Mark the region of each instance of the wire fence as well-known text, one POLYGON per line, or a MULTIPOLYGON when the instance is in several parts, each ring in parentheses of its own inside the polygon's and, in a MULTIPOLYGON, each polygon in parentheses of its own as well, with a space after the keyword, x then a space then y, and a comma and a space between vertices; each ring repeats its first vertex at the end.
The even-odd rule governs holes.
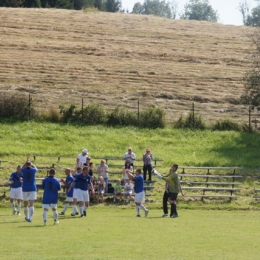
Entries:
MULTIPOLYGON (((0 91, 0 110, 4 108, 12 97, 15 101, 18 96, 25 103, 22 103, 26 106, 25 111, 27 119, 30 120, 34 118, 35 112, 38 114, 47 112, 51 109, 59 111, 59 106, 62 105, 68 107, 71 105, 75 105, 79 109, 83 110, 84 107, 89 104, 97 104, 107 111, 111 111, 119 106, 128 109, 129 111, 136 112, 136 117, 139 119, 140 110, 144 109, 151 105, 155 107, 159 107, 163 108, 166 114, 166 120, 168 124, 172 124, 178 120, 180 116, 186 116, 191 113, 193 117, 193 125, 195 120, 195 115, 198 114, 204 119, 206 123, 213 123, 220 119, 230 119, 240 123, 246 124, 249 132, 260 130, 260 111, 249 106, 239 104, 235 102, 222 104, 205 102, 190 100, 169 100, 168 102, 173 104, 162 103, 161 100, 144 97, 144 96, 128 99, 109 101, 104 96, 96 99, 89 97, 87 93, 83 93, 81 96, 75 95, 65 96, 55 92, 52 96, 50 93, 42 94, 21 93, 20 91, 0 91)), ((82 117, 85 115, 82 112, 82 117)))

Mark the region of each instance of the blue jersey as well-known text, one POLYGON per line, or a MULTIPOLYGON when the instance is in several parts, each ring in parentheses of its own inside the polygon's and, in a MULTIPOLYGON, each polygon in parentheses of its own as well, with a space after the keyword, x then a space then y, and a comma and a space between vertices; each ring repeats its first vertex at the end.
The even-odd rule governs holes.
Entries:
POLYGON ((24 177, 23 176, 23 174, 22 173, 18 174, 17 172, 13 172, 10 177, 9 180, 14 182, 11 184, 11 188, 20 188, 22 185, 21 181, 20 183, 20 178, 24 177))
POLYGON ((38 168, 22 168, 21 173, 22 171, 23 177, 23 181, 22 188, 23 192, 37 191, 36 190, 36 185, 35 176, 38 170, 36 169, 38 168))
POLYGON ((142 175, 137 175, 139 176, 135 176, 134 181, 134 189, 135 193, 138 193, 144 191, 144 180, 142 175))
POLYGON ((42 183, 42 187, 44 190, 42 202, 44 204, 57 204, 58 200, 58 192, 60 189, 61 188, 60 183, 57 179, 52 176, 49 176, 45 178, 42 183))
POLYGON ((67 191, 70 186, 71 183, 75 180, 74 179, 72 175, 68 175, 66 178, 66 184, 68 184, 69 186, 66 187, 66 193, 67 197, 73 197, 73 193, 74 187, 68 192, 67 191))
POLYGON ((74 182, 76 183, 74 187, 78 189, 84 190, 84 191, 88 190, 88 184, 91 184, 91 179, 89 175, 84 176, 83 174, 78 174, 80 175, 76 175, 74 182))

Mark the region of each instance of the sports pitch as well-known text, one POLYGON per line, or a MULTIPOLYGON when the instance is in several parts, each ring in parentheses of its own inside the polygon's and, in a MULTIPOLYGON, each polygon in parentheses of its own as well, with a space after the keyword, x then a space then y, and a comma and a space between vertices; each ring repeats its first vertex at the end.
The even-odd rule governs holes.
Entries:
POLYGON ((147 218, 136 218, 134 205, 130 205, 126 208, 122 208, 112 205, 97 205, 89 208, 87 218, 71 217, 69 208, 65 217, 60 217, 60 225, 54 225, 51 211, 49 212, 48 225, 43 227, 42 208, 36 208, 32 223, 24 222, 24 216, 11 216, 11 209, 0 209, 1 243, 0 252, 2 259, 159 259, 237 259, 259 259, 259 233, 260 229, 259 222, 260 216, 259 212, 247 211, 178 210, 180 217, 175 219, 167 218, 161 218, 162 211, 151 209, 147 218))

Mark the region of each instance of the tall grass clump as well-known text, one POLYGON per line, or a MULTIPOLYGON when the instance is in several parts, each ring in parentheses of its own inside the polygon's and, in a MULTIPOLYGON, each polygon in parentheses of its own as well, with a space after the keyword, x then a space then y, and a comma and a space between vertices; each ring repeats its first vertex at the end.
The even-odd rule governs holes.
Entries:
POLYGON ((200 115, 196 113, 194 115, 191 111, 187 116, 185 119, 181 114, 181 116, 178 120, 174 125, 174 128, 182 128, 197 129, 202 130, 206 129, 206 127, 205 123, 203 119, 200 115))
POLYGON ((140 127, 147 128, 155 129, 158 128, 164 128, 166 125, 165 115, 165 111, 161 108, 157 108, 149 107, 148 108, 140 112, 140 127))
POLYGON ((229 131, 247 131, 248 129, 247 125, 245 124, 239 124, 239 123, 234 121, 230 119, 223 119, 216 121, 216 123, 212 125, 212 130, 229 131))
POLYGON ((112 111, 108 118, 108 125, 115 126, 115 125, 124 126, 137 126, 138 124, 137 116, 136 113, 129 111, 122 107, 117 106, 113 111, 112 111))

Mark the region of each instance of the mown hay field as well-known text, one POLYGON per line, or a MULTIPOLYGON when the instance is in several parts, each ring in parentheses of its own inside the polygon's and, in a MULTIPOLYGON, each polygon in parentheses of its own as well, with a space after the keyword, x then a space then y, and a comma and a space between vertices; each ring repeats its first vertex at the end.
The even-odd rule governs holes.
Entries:
POLYGON ((243 85, 241 81, 246 71, 251 67, 247 52, 252 46, 247 35, 253 33, 253 29, 249 27, 226 25, 197 21, 172 20, 153 16, 145 16, 129 14, 79 11, 47 9, 25 9, 0 8, 0 84, 1 96, 7 93, 26 93, 37 94, 37 106, 42 109, 61 104, 80 104, 82 96, 85 103, 93 102, 101 105, 108 109, 113 109, 118 105, 126 106, 130 109, 137 109, 137 99, 140 99, 141 110, 149 105, 163 107, 166 111, 168 121, 174 121, 182 114, 186 114, 190 111, 192 103, 195 102, 195 109, 208 121, 213 121, 219 118, 227 117, 247 121, 247 107, 237 104, 240 96, 243 92, 243 85))

